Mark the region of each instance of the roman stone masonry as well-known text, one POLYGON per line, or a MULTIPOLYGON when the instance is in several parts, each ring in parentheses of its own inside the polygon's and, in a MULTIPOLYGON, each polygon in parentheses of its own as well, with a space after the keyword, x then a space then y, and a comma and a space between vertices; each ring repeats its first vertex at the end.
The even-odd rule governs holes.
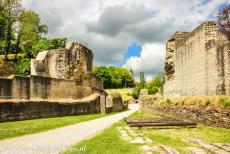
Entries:
POLYGON ((91 74, 92 68, 93 55, 92 51, 85 46, 80 43, 68 43, 65 49, 55 49, 53 50, 40 52, 35 59, 31 61, 31 75, 41 76, 54 78, 69 79, 73 80, 74 79, 80 79, 85 75, 91 74))
POLYGON ((94 113, 100 113, 105 111, 107 94, 103 89, 103 84, 92 72, 93 54, 91 50, 81 43, 68 43, 65 49, 57 49, 40 52, 35 59, 31 61, 31 75, 26 77, 13 75, 6 78, 0 78, 0 121, 8 121, 28 119, 55 116, 59 116, 94 113))
POLYGON ((210 21, 206 21, 189 33, 187 32, 177 32, 167 41, 166 47, 165 74, 166 72, 165 82, 163 90, 163 95, 167 97, 170 96, 182 96, 205 95, 230 95, 230 42, 221 34, 216 31, 216 26, 215 22, 210 21))

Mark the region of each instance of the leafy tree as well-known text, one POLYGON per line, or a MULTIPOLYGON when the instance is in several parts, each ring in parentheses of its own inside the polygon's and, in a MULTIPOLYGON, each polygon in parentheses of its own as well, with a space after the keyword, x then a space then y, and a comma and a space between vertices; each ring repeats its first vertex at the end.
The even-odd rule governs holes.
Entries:
POLYGON ((102 66, 98 67, 94 67, 93 69, 93 73, 95 73, 97 77, 101 79, 103 83, 105 89, 106 88, 110 88, 111 86, 111 78, 112 78, 107 68, 108 67, 102 66))
POLYGON ((17 62, 13 63, 15 64, 15 68, 16 74, 21 75, 29 75, 30 73, 30 59, 28 58, 23 58, 19 59, 17 62))
POLYGON ((130 87, 134 87, 135 83, 134 79, 131 73, 127 70, 123 68, 111 67, 99 66, 101 67, 95 67, 93 70, 93 71, 96 75, 97 76, 103 81, 104 87, 105 88, 121 88, 130 87))
POLYGON ((156 94, 156 93, 160 91, 158 90, 162 87, 163 83, 163 74, 159 74, 157 75, 149 82, 147 84, 148 93, 151 94, 156 94))
POLYGON ((41 24, 40 19, 38 14, 33 11, 29 10, 24 10, 21 14, 20 18, 19 29, 20 29, 17 36, 16 53, 16 54, 19 52, 20 48, 27 53, 27 57, 31 57, 32 53, 32 47, 39 42, 40 39, 42 39, 42 35, 47 33, 48 29, 46 25, 41 24))
POLYGON ((4 52, 4 47, 5 33, 5 25, 6 27, 5 15, 3 11, 5 7, 4 1, 2 0, 0 0, 0 54, 4 54, 3 50, 4 52))
POLYGON ((4 31, 5 35, 4 34, 5 38, 4 44, 5 46, 5 59, 8 60, 8 55, 10 51, 12 48, 12 42, 14 39, 14 35, 15 25, 19 20, 22 10, 23 10, 21 4, 21 0, 2 0, 1 2, 4 7, 2 9, 2 14, 4 15, 5 25, 4 31))
POLYGON ((146 85, 145 79, 144 72, 140 72, 140 85, 142 88, 143 90, 145 87, 145 83, 146 85))
POLYGON ((39 52, 47 50, 55 49, 60 48, 64 48, 66 43, 66 39, 64 38, 58 38, 54 39, 41 39, 32 45, 32 49, 31 49, 30 53, 32 57, 36 57, 39 52))
POLYGON ((222 10, 224 11, 219 12, 217 20, 217 27, 219 31, 226 35, 229 41, 230 41, 230 5, 228 6, 227 6, 222 10))
POLYGON ((163 74, 159 74, 154 77, 150 82, 145 82, 144 75, 143 71, 141 74, 140 72, 140 83, 136 84, 136 85, 132 92, 132 96, 134 99, 138 99, 138 98, 140 94, 141 89, 145 89, 145 87, 148 91, 148 94, 155 94, 160 91, 161 86, 162 88, 163 82, 163 76, 164 76, 163 74))

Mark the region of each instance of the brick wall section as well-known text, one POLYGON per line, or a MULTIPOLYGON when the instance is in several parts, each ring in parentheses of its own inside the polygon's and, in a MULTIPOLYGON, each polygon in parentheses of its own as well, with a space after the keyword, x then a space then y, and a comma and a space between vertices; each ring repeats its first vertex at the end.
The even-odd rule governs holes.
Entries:
MULTIPOLYGON (((229 73, 225 73, 229 71, 229 47, 228 43, 220 44, 218 33, 216 31, 216 23, 209 21, 203 23, 191 32, 184 35, 178 40, 177 39, 178 32, 175 33, 174 38, 175 43, 173 63, 175 64, 175 71, 173 75, 171 75, 169 79, 166 71, 166 78, 165 82, 163 95, 167 97, 170 96, 180 95, 181 96, 204 95, 209 95, 224 94, 229 95, 229 73)), ((169 52, 168 48, 166 48, 166 52, 169 52)), ((170 42, 172 39, 170 37, 170 42)), ((167 58, 166 61, 167 64, 167 58)))

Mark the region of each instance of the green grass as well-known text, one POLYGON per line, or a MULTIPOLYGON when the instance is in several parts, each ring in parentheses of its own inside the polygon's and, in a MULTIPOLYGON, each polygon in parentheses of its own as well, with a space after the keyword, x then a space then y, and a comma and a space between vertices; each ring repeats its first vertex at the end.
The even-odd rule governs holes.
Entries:
POLYGON ((171 98, 166 98, 160 101, 160 105, 165 106, 172 104, 170 105, 197 105, 206 106, 210 106, 210 105, 214 107, 217 106, 228 109, 229 107, 230 109, 230 96, 220 95, 218 96, 183 96, 176 98, 175 97, 171 98))
POLYGON ((92 114, 88 115, 70 116, 63 117, 49 118, 42 119, 28 120, 24 121, 10 122, 0 123, 0 140, 2 139, 14 137, 29 134, 36 133, 48 130, 65 126, 79 123, 85 121, 91 120, 102 117, 114 114, 115 113, 112 113, 108 114, 92 114))
POLYGON ((137 118, 157 118, 161 116, 158 115, 149 113, 145 113, 141 114, 137 112, 134 113, 128 117, 137 118))
MULTIPOLYGON (((188 147, 197 147, 197 145, 190 143, 187 139, 201 139, 205 143, 209 144, 214 143, 230 143, 230 129, 215 127, 206 126, 199 123, 196 128, 172 127, 163 127, 159 128, 155 127, 146 127, 139 129, 141 130, 133 128, 135 132, 143 133, 145 137, 152 139, 153 143, 148 143, 149 147, 150 146, 158 145, 156 146, 165 145, 171 147, 175 149, 182 154, 187 154, 186 149, 188 147)), ((132 144, 128 142, 121 139, 120 134, 116 128, 118 126, 122 126, 127 124, 122 120, 106 130, 94 137, 90 139, 85 140, 74 146, 71 150, 78 149, 82 147, 86 147, 84 153, 91 154, 97 154, 101 153, 110 154, 130 154, 141 153, 141 145, 132 144)), ((157 115, 148 113, 142 114, 136 112, 129 117, 147 118, 154 117, 160 117, 157 115)), ((66 151, 65 154, 76 154, 81 153, 84 151, 66 151)), ((160 153, 160 151, 156 151, 156 153, 160 153)))
POLYGON ((120 89, 106 89, 106 92, 109 94, 111 94, 115 92, 116 94, 116 92, 121 94, 121 96, 124 101, 127 100, 132 99, 132 96, 130 94, 132 93, 132 89, 134 88, 124 88, 120 89))
POLYGON ((118 126, 122 126, 126 124, 122 121, 111 126, 111 127, 106 129, 101 133, 90 139, 84 140, 78 144, 74 146, 68 151, 65 152, 65 154, 76 154, 80 153, 93 154, 139 154, 141 153, 140 146, 138 145, 131 144, 127 141, 125 141, 120 138, 120 134, 117 128, 118 126), (74 151, 74 149, 79 149, 84 146, 86 151, 74 151))

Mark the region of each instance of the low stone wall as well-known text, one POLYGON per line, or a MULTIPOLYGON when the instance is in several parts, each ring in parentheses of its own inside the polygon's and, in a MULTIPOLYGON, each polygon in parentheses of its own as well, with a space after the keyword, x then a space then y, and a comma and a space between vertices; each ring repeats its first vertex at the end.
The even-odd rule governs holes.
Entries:
POLYGON ((16 99, 28 99, 26 100, 33 99, 56 99, 54 100, 63 99, 81 99, 81 98, 89 96, 95 93, 99 93, 103 95, 104 95, 103 91, 103 87, 100 81, 97 81, 95 77, 89 78, 88 80, 84 80, 84 82, 79 82, 76 80, 59 79, 55 78, 36 76, 25 77, 23 76, 13 76, 9 78, 0 78, 0 100, 1 98, 16 99))
POLYGON ((146 101, 143 105, 142 112, 149 112, 159 114, 161 115, 173 117, 177 119, 181 119, 194 121, 200 123, 205 123, 203 124, 214 126, 226 128, 230 128, 230 110, 228 109, 218 109, 207 106, 208 107, 203 106, 199 106, 199 107, 196 105, 185 106, 179 105, 174 106, 170 105, 166 106, 149 106, 146 101))
POLYGON ((145 112, 158 114, 160 115, 172 117, 176 119, 180 119, 189 120, 200 123, 205 123, 203 124, 214 126, 226 128, 230 128, 230 109, 228 108, 224 108, 219 106, 211 105, 194 104, 196 105, 189 104, 191 105, 180 104, 176 105, 177 104, 161 104, 161 102, 163 98, 160 96, 155 96, 147 95, 145 92, 144 94, 142 89, 139 99, 140 108, 138 112, 143 113, 145 112))
POLYGON ((86 114, 101 113, 100 100, 100 96, 99 96, 95 99, 84 102, 64 103, 59 102, 39 101, 25 101, 15 102, 8 100, 10 101, 1 102, 0 105, 0 122, 15 121, 20 120, 24 120, 40 118, 56 117, 61 116, 66 116, 77 115, 86 114))
POLYGON ((113 112, 121 111, 126 110, 128 105, 127 106, 127 102, 123 102, 123 101, 121 97, 117 97, 113 98, 112 96, 108 96, 106 100, 106 113, 113 112))

